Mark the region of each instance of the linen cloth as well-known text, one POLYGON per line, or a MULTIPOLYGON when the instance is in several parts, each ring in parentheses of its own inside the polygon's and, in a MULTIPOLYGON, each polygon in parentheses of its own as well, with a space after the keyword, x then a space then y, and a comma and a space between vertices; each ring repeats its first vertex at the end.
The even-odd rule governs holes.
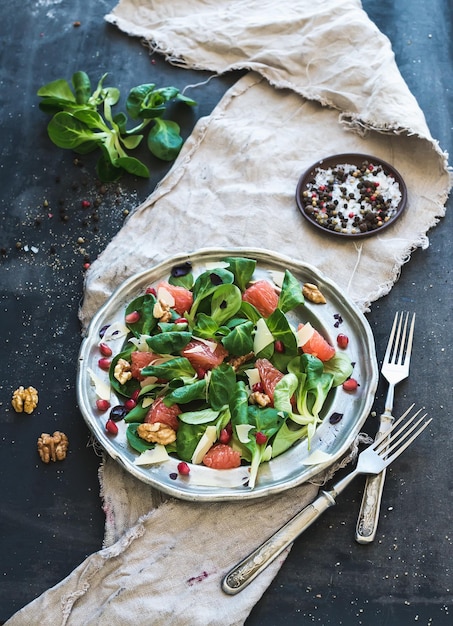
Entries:
MULTIPOLYGON (((124 279, 176 253, 188 252, 204 247, 261 247, 319 266, 364 312, 377 299, 389 292, 414 247, 428 247, 427 232, 443 214, 450 185, 447 157, 431 136, 422 113, 398 71, 388 39, 380 33, 355 0, 282 0, 277 3, 270 0, 122 0, 106 18, 126 33, 146 39, 148 46, 182 67, 209 70, 216 74, 239 68, 251 70, 228 91, 210 116, 200 120, 168 175, 145 202, 138 207, 87 273, 84 301, 79 314, 84 330, 97 309, 124 279), (404 177, 408 188, 408 208, 391 228, 357 243, 323 235, 308 225, 298 211, 294 199, 297 180, 306 167, 323 157, 344 152, 364 152, 391 162, 404 177)), ((117 463, 105 458, 100 474, 106 519, 105 547, 85 560, 71 575, 12 617, 7 626, 38 624, 101 625, 127 624, 197 626, 242 624, 284 561, 285 553, 238 596, 225 596, 219 582, 228 569, 316 496, 319 484, 307 484, 267 499, 237 503, 189 503, 168 499, 126 474, 117 463)), ((330 476, 320 476, 319 485, 330 476)))

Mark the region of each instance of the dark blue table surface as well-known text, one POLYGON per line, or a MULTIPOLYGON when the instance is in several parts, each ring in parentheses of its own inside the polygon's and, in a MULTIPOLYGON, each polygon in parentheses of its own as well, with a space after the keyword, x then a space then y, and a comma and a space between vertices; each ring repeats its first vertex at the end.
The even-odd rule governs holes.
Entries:
MULTIPOLYGON (((76 407, 75 376, 80 337, 77 310, 82 294, 84 262, 95 259, 122 224, 125 211, 146 198, 170 166, 154 161, 150 180, 127 178, 103 190, 96 180, 92 155, 75 161, 73 154, 55 148, 46 135, 46 116, 38 110, 36 92, 41 85, 60 77, 69 78, 75 70, 85 70, 95 79, 109 71, 109 81, 124 90, 145 82, 182 87, 203 80, 204 74, 175 68, 102 20, 117 2, 113 0, 3 1, 0 6, 1 57, 0 72, 1 129, 0 292, 1 363, 0 398, 1 446, 0 563, 0 623, 70 573, 85 557, 101 548, 104 522, 97 476, 100 459, 89 443, 89 433, 76 407), (34 452, 37 433, 62 428, 70 438, 70 454, 63 464, 42 465, 34 452), (39 409, 31 416, 17 416, 10 407, 11 393, 20 384, 37 386, 40 394, 39 409), (97 199, 100 207, 82 208, 82 201, 97 199)), ((388 474, 376 542, 364 547, 354 541, 354 529, 364 481, 358 479, 307 533, 297 541, 281 570, 247 620, 248 626, 284 624, 359 625, 451 625, 453 609, 452 460, 453 456, 452 347, 451 213, 429 234, 430 248, 415 251, 390 294, 374 304, 367 316, 375 336, 380 362, 395 310, 413 310, 418 314, 411 377, 398 387, 395 412, 404 410, 410 403, 425 407, 434 419, 429 435, 422 437, 388 474)), ((452 153, 453 103, 452 0, 367 0, 362 4, 374 22, 390 38, 401 72, 424 112, 431 131, 443 149, 452 153)), ((175 111, 186 138, 197 118, 208 114, 239 75, 235 73, 206 83, 199 95, 199 104, 193 112, 175 111)), ((374 409, 381 412, 386 385, 380 383, 374 409)), ((376 428, 376 419, 371 416, 365 428, 372 435, 376 428)))

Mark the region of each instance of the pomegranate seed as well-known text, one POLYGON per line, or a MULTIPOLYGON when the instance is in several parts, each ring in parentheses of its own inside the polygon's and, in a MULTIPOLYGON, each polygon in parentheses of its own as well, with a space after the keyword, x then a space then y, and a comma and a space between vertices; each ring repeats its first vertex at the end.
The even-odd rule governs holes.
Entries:
POLYGON ((131 399, 137 402, 141 389, 135 389, 131 395, 131 399))
POLYGON ((355 379, 351 378, 350 378, 343 383, 343 389, 348 392, 352 392, 356 391, 359 385, 357 381, 355 379))
POLYGON ((137 404, 135 400, 131 398, 129 398, 129 399, 125 401, 124 406, 125 408, 128 412, 135 408, 136 404, 137 404))
POLYGON ((178 473, 182 475, 189 475, 190 471, 190 469, 189 465, 185 462, 179 462, 177 466, 178 473))
POLYGON ((263 433, 259 431, 258 431, 255 436, 256 442, 259 445, 265 444, 267 441, 267 436, 263 433))
POLYGON ((146 294, 150 294, 156 296, 157 296, 157 292, 155 288, 153 287, 148 287, 145 292, 146 294))
POLYGON ((174 323, 177 324, 188 324, 188 320, 185 318, 181 317, 177 319, 176 319, 174 323))
POLYGON ((126 323, 131 324, 138 322, 140 319, 140 315, 138 311, 134 311, 125 316, 125 319, 126 323))
POLYGON ((112 355, 112 350, 106 343, 102 343, 100 344, 99 345, 99 349, 102 355, 106 357, 108 357, 112 355))
POLYGON ((340 333, 337 337, 337 344, 341 349, 345 349, 348 345, 349 341, 349 338, 344 334, 340 333))
POLYGON ((91 264, 88 262, 87 262, 83 264, 83 268, 84 270, 88 270, 91 264))
POLYGON ((227 428, 225 428, 221 430, 219 437, 219 442, 223 444, 227 444, 230 442, 231 438, 231 434, 232 433, 228 432, 227 428))
POLYGON ((252 391, 254 392, 258 392, 262 393, 265 391, 261 382, 256 382, 252 387, 252 391))
POLYGON ((285 347, 282 341, 280 340, 276 340, 274 344, 275 351, 279 353, 284 353, 285 351, 285 347))
POLYGON ((112 420, 110 419, 106 421, 105 428, 106 430, 109 434, 116 435, 118 434, 118 427, 116 423, 112 420))
POLYGON ((96 406, 98 410, 103 412, 107 411, 110 407, 110 403, 108 400, 104 399, 97 399, 96 402, 96 406))
POLYGON ((110 367, 111 363, 110 359, 106 358, 101 358, 98 360, 98 364, 101 369, 108 371, 110 367))
POLYGON ((91 206, 91 202, 88 200, 84 200, 81 202, 82 208, 89 208, 91 206))

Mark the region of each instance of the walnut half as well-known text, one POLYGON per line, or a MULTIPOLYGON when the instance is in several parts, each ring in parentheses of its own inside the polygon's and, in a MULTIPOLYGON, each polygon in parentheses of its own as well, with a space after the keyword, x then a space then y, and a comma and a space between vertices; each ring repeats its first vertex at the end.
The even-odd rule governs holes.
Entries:
POLYGON ((270 405, 271 404, 271 400, 269 396, 263 392, 255 391, 250 394, 249 399, 251 404, 255 404, 261 407, 265 407, 270 405))
POLYGON ((120 358, 117 362, 114 369, 114 376, 120 384, 124 384, 132 378, 131 365, 126 359, 120 358))
POLYGON ((46 463, 58 461, 65 459, 69 443, 67 436, 62 432, 56 431, 51 435, 44 432, 38 439, 37 446, 40 457, 43 462, 46 463))
POLYGON ((176 432, 169 426, 163 423, 156 422, 154 423, 142 423, 137 428, 137 432, 138 436, 148 442, 158 443, 164 446, 174 442, 176 439, 176 432))
POLYGON ((319 290, 318 286, 312 283, 305 283, 302 290, 304 297, 310 301, 317 304, 325 304, 326 300, 324 296, 320 290, 319 290))
POLYGON ((14 391, 11 402, 13 407, 15 411, 19 413, 24 412, 28 414, 31 414, 38 404, 38 392, 34 387, 30 386, 27 389, 21 386, 14 391))

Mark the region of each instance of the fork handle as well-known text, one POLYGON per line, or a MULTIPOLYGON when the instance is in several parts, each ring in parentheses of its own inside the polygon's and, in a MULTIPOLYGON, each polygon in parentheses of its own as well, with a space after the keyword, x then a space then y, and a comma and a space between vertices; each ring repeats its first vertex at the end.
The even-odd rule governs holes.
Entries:
MULTIPOLYGON (((385 469, 378 474, 374 475, 369 475, 366 480, 361 506, 357 521, 355 537, 356 541, 361 544, 367 544, 373 542, 376 535, 379 517, 382 496, 386 473, 385 469)), ((384 436, 391 426, 394 418, 389 411, 381 415, 380 427, 375 439, 384 436)))
POLYGON ((229 595, 234 595, 240 592, 282 553, 284 549, 293 543, 295 539, 313 523, 326 509, 335 504, 335 492, 322 491, 314 501, 299 512, 267 540, 230 570, 222 580, 222 590, 229 595))

